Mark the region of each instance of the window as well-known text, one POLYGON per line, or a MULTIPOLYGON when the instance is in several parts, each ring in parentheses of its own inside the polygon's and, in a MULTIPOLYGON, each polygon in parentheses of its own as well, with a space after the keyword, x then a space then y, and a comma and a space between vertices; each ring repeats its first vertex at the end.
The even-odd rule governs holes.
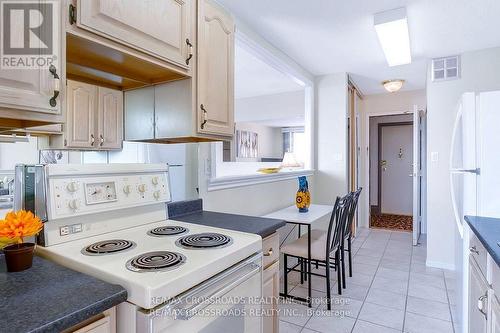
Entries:
POLYGON ((308 157, 307 154, 307 139, 304 131, 304 127, 297 127, 293 128, 282 128, 283 140, 283 155, 288 152, 293 154, 293 156, 299 164, 304 165, 308 157))

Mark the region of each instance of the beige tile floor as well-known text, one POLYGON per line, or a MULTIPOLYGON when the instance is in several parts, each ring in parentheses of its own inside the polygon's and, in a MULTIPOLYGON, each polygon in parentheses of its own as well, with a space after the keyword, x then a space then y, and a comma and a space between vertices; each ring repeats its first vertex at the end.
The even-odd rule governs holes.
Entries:
MULTIPOLYGON (((332 274, 332 294, 334 298, 331 311, 325 310, 326 284, 324 278, 313 277, 312 283, 314 303, 312 308, 290 301, 283 301, 280 305, 280 333, 298 332, 311 333, 317 332, 330 333, 390 333, 394 332, 417 333, 454 333, 454 326, 452 320, 453 298, 453 276, 452 272, 425 266, 426 253, 425 238, 421 240, 421 244, 415 247, 411 246, 411 233, 366 229, 361 229, 354 243, 353 277, 347 279, 347 288, 340 297, 337 293, 336 274, 332 274)), ((307 283, 300 285, 297 273, 289 273, 289 289, 292 295, 307 296, 307 283)))

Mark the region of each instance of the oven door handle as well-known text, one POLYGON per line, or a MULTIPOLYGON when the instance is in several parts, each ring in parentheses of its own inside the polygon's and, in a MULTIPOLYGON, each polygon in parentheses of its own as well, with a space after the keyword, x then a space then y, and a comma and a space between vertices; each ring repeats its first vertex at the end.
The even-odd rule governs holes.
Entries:
POLYGON ((261 271, 262 266, 253 260, 252 262, 247 261, 241 265, 236 266, 211 279, 193 290, 186 293, 177 298, 165 306, 162 310, 166 310, 173 315, 175 319, 184 320, 188 320, 207 307, 217 301, 217 298, 224 295, 238 285, 261 271))

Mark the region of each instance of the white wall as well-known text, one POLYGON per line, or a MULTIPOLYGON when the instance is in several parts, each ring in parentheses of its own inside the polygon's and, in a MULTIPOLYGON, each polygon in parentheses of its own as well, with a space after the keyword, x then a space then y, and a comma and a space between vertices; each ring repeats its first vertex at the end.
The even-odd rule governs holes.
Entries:
POLYGON ((316 185, 313 190, 312 197, 312 202, 323 204, 333 204, 336 196, 344 195, 348 192, 347 175, 347 163, 346 159, 347 147, 347 112, 348 92, 347 87, 348 81, 346 72, 318 77, 316 80, 316 119, 315 123, 316 131, 316 171, 314 183, 316 185))
POLYGON ((281 121, 288 122, 287 126, 304 126, 305 102, 305 93, 303 89, 297 91, 287 92, 278 94, 266 95, 245 98, 235 99, 235 123, 241 122, 272 121, 276 122, 281 121))
MULTIPOLYGON (((282 133, 281 128, 277 127, 272 127, 254 123, 242 122, 244 123, 236 123, 235 126, 236 130, 240 130, 254 132, 258 134, 258 151, 257 158, 240 158, 236 156, 236 162, 260 161, 261 157, 275 158, 279 158, 283 157, 283 137, 282 133)), ((235 148, 236 150, 236 143, 235 148)))
POLYGON ((430 71, 428 72, 427 87, 428 123, 428 166, 427 180, 428 184, 427 199, 427 264, 432 266, 454 268, 455 264, 455 255, 454 242, 457 232, 454 220, 450 193, 449 170, 449 160, 451 145, 451 139, 453 124, 455 119, 456 105, 463 92, 474 91, 500 90, 500 48, 493 48, 484 50, 464 53, 461 57, 462 67, 461 79, 441 82, 431 82, 430 71), (438 161, 432 162, 429 157, 432 152, 438 153, 438 161))
POLYGON ((412 111, 415 104, 420 108, 425 109, 426 103, 426 94, 424 90, 411 91, 370 95, 365 95, 360 102, 358 111, 360 124, 359 128, 360 132, 359 140, 360 154, 360 173, 359 185, 364 189, 361 194, 359 208, 360 226, 369 227, 369 206, 368 183, 369 179, 368 174, 369 148, 368 136, 369 116, 376 116, 392 114, 399 114, 406 111, 412 111))

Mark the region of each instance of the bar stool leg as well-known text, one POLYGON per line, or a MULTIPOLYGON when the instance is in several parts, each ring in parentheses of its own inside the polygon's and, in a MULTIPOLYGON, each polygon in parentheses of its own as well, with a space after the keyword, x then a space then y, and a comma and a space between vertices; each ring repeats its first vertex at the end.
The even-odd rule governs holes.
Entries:
POLYGON ((351 241, 351 237, 349 237, 348 240, 348 249, 349 271, 349 276, 352 277, 352 256, 351 245, 352 245, 351 241))
POLYGON ((337 270, 337 276, 338 282, 337 280, 338 290, 338 294, 341 295, 342 295, 342 284, 341 286, 342 281, 340 265, 340 247, 339 247, 336 252, 335 258, 337 270))
POLYGON ((288 255, 286 254, 284 254, 284 288, 284 292, 285 296, 288 296, 288 280, 287 276, 288 272, 287 263, 287 259, 288 255))
POLYGON ((331 309, 331 290, 330 273, 330 264, 328 259, 327 257, 326 264, 326 276, 327 294, 327 310, 330 311, 331 309))
POLYGON ((345 267, 345 253, 344 246, 342 243, 341 248, 341 263, 342 281, 342 285, 344 289, 346 288, 346 284, 345 267))

